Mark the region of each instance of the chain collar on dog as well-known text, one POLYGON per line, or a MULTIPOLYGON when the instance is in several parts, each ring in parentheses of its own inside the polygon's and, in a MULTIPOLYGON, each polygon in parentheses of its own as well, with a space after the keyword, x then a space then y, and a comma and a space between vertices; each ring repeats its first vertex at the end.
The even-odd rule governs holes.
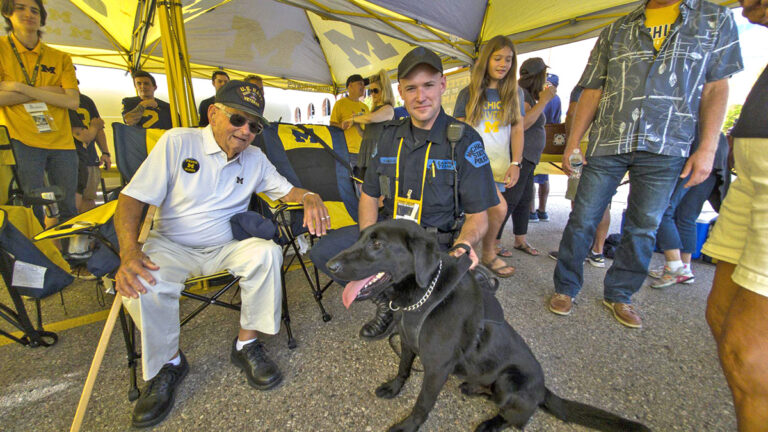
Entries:
MULTIPOLYGON (((423 297, 416 303, 408 307, 402 308, 403 311, 411 311, 419 309, 428 299, 431 295, 438 280, 441 272, 442 264, 442 259, 439 262, 437 273, 432 281, 429 286, 423 297)), ((397 311, 401 309, 399 307, 393 307, 392 301, 389 302, 389 308, 393 311, 397 311)))

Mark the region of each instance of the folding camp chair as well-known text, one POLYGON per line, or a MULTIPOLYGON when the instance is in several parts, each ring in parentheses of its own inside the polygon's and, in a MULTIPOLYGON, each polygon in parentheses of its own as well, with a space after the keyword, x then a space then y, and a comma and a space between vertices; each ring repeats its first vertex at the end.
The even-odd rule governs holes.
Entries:
POLYGON ((4 180, 8 180, 7 189, 7 198, 2 204, 15 205, 22 205, 22 201, 23 193, 19 184, 16 164, 10 137, 7 127, 4 125, 0 125, 0 165, 9 166, 10 178, 5 177, 4 180))
MULTIPOLYGON (((306 188, 320 195, 328 209, 331 219, 331 228, 336 229, 357 223, 357 210, 358 200, 349 162, 349 155, 342 130, 322 125, 299 125, 274 123, 264 130, 264 145, 262 149, 281 175, 295 186, 306 188)), ((323 294, 333 282, 321 285, 317 268, 310 273, 298 243, 298 237, 308 232, 302 225, 303 216, 301 205, 292 203, 276 203, 260 195, 263 204, 269 208, 281 231, 287 240, 283 246, 284 261, 282 274, 285 281, 285 274, 295 262, 298 262, 308 283, 325 322, 331 319, 322 303, 323 294), (288 257, 289 252, 293 252, 292 257, 288 257)), ((261 213, 268 216, 267 210, 261 213)), ((314 240, 310 235, 310 244, 314 240)))
MULTIPOLYGON (((77 235, 89 235, 96 239, 107 256, 98 266, 94 267, 89 264, 89 270, 96 275, 108 274, 113 276, 119 265, 119 251, 117 241, 111 229, 112 219, 118 203, 115 199, 35 236, 35 240, 61 238, 77 235)), ((232 275, 226 270, 215 274, 194 277, 187 280, 181 295, 201 302, 199 306, 180 320, 182 327, 210 305, 220 306, 240 312, 240 306, 234 302, 223 301, 222 296, 239 283, 240 278, 232 275), (192 289, 197 285, 206 285, 215 281, 224 285, 206 296, 192 289)), ((118 168, 126 183, 142 163, 136 159, 143 153, 144 159, 156 142, 159 135, 149 139, 149 135, 144 130, 119 124, 113 124, 116 139, 115 144, 116 152, 124 157, 118 156, 118 168), (127 141, 118 141, 127 136, 127 141), (143 151, 135 150, 142 147, 143 151)), ((136 367, 140 358, 136 344, 136 325, 122 307, 119 315, 127 352, 128 365, 131 370, 130 377, 129 400, 136 400, 139 395, 136 372, 136 367)), ((289 348, 294 348, 296 343, 291 330, 287 307, 287 302, 283 285, 282 319, 286 328, 289 348)), ((146 224, 151 223, 153 212, 148 210, 148 215, 144 219, 146 224)))
MULTIPOLYGON (((21 207, 7 207, 0 210, 0 271, 14 307, 0 303, 0 316, 23 333, 20 338, 0 329, 1 335, 21 344, 32 347, 51 346, 59 340, 55 333, 45 331, 42 324, 41 299, 61 291, 73 281, 74 277, 69 274, 67 264, 61 257, 57 249, 50 242, 42 244, 40 249, 21 231, 29 231, 30 227, 15 226, 9 218, 8 211, 19 214, 22 218, 17 222, 21 225, 37 224, 37 220, 32 215, 30 209, 21 207), (37 328, 33 327, 21 296, 34 298, 37 314, 37 328)), ((38 225, 33 229, 41 230, 38 225)))
POLYGON ((128 183, 159 139, 167 131, 163 129, 145 129, 126 125, 122 123, 112 123, 113 135, 113 141, 115 149, 115 161, 121 176, 123 185, 128 183))

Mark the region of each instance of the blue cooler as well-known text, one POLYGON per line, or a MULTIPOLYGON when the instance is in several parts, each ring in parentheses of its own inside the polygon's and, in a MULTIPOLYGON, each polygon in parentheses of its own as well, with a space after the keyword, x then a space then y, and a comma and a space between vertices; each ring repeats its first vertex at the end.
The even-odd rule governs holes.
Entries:
POLYGON ((706 241, 713 226, 717 218, 717 213, 713 212, 702 212, 696 220, 696 246, 691 259, 698 259, 702 257, 701 249, 706 241))

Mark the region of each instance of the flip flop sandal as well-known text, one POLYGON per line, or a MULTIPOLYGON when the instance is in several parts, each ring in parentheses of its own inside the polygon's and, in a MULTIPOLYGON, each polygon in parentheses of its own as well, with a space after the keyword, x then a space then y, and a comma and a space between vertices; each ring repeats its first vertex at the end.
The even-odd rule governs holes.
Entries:
POLYGON ((522 251, 532 256, 539 256, 540 252, 529 244, 527 243, 523 243, 525 244, 514 246, 514 249, 522 251))
POLYGON ((497 256, 504 258, 510 258, 514 255, 510 250, 505 247, 501 246, 497 247, 496 248, 496 252, 497 256))
POLYGON ((486 263, 482 264, 495 275, 500 278, 507 278, 513 276, 515 272, 515 268, 512 266, 507 264, 502 260, 498 258, 494 258, 496 259, 486 263), (501 261, 502 265, 494 267, 493 268, 493 264, 501 261), (508 273, 503 273, 505 272, 501 272, 506 269, 510 269, 511 267, 512 271, 508 273))

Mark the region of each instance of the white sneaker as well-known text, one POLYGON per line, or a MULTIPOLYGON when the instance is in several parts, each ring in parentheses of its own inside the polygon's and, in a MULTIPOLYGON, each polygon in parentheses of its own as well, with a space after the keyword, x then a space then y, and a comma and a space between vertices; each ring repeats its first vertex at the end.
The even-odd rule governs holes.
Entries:
POLYGON ((672 285, 680 283, 685 284, 690 284, 695 282, 695 277, 689 267, 684 266, 673 272, 669 268, 665 266, 663 272, 658 281, 650 285, 653 288, 658 289, 668 287, 672 285))

